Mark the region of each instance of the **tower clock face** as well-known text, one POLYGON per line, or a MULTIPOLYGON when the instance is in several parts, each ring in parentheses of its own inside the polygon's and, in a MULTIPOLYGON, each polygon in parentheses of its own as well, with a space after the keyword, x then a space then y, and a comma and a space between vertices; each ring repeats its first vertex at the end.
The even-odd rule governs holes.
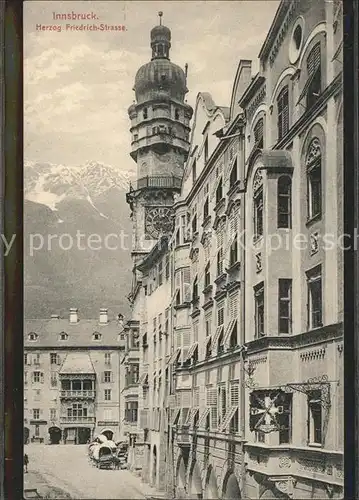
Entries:
POLYGON ((146 213, 145 224, 146 234, 153 239, 157 239, 162 234, 168 233, 172 231, 173 226, 173 222, 171 213, 171 209, 167 207, 150 207, 152 208, 147 208, 146 213))

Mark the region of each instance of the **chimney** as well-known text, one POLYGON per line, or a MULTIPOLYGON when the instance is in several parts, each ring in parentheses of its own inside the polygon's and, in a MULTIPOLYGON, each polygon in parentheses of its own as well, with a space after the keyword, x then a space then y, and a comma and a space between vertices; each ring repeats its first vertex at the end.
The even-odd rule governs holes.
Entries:
POLYGON ((76 308, 70 308, 70 313, 69 320, 70 318, 70 323, 77 323, 78 321, 78 309, 76 308))
POLYGON ((107 324, 108 322, 108 309, 104 308, 101 308, 100 311, 99 322, 102 324, 107 324))
POLYGON ((59 315, 55 314, 52 314, 51 317, 52 320, 58 320, 59 319, 59 315))

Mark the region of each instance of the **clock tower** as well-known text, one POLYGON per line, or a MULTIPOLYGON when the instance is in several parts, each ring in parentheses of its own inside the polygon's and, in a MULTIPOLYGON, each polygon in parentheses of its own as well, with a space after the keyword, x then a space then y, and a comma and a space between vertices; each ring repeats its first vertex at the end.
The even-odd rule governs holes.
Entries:
POLYGON ((127 201, 130 205, 133 224, 132 254, 135 261, 149 251, 161 236, 172 231, 173 224, 172 209, 176 194, 180 192, 184 166, 189 149, 190 120, 194 111, 185 101, 185 96, 188 91, 186 84, 186 74, 180 67, 170 61, 171 31, 162 24, 162 12, 159 16, 160 20, 159 25, 153 28, 150 35, 152 55, 151 61, 141 66, 136 75, 134 84, 135 100, 128 110, 129 117, 131 121, 131 156, 137 164, 137 181, 127 194, 127 201))

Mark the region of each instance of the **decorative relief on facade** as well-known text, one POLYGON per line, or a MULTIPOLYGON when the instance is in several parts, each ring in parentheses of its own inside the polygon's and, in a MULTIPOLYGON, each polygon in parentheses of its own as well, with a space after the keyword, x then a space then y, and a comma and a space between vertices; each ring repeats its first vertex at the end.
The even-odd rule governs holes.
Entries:
POLYGON ((343 350, 343 343, 341 343, 337 345, 337 349, 340 355, 342 354, 343 350))
POLYGON ((253 183, 253 191, 256 192, 263 184, 263 176, 261 171, 262 170, 258 168, 254 176, 253 183))
POLYGON ((284 480, 286 481, 276 481, 275 484, 276 489, 283 493, 288 493, 289 487, 288 480, 284 480))
POLYGON ((318 138, 314 138, 311 142, 310 144, 308 153, 306 157, 306 166, 310 165, 317 160, 321 158, 321 147, 320 142, 318 138))
POLYGON ((267 355, 264 356, 256 358, 251 358, 251 364, 255 366, 256 365, 261 364, 265 364, 267 361, 267 355))
POLYGON ((272 66, 275 60, 283 41, 288 30, 290 24, 296 14, 297 9, 299 5, 299 2, 293 1, 288 8, 289 9, 286 17, 283 23, 280 31, 274 43, 269 59, 270 65, 272 66))
POLYGON ((264 102, 266 95, 266 86, 264 85, 258 92, 251 101, 247 108, 247 114, 248 118, 252 117, 256 110, 262 102, 264 102))
POLYGON ((262 255, 260 251, 259 253, 255 255, 256 263, 256 273, 260 273, 262 270, 262 255))
POLYGON ((284 456, 279 458, 279 468, 290 468, 292 463, 290 457, 288 456, 284 456))
POLYGON ((310 235, 310 252, 311 256, 315 255, 319 250, 319 232, 315 232, 310 235))
POLYGON ((324 359, 326 353, 326 349, 324 346, 323 348, 315 349, 301 353, 300 356, 301 361, 305 362, 312 361, 317 361, 323 359, 324 359))
POLYGON ((304 472, 317 473, 325 474, 325 463, 308 459, 300 459, 298 460, 299 470, 300 470, 304 472))

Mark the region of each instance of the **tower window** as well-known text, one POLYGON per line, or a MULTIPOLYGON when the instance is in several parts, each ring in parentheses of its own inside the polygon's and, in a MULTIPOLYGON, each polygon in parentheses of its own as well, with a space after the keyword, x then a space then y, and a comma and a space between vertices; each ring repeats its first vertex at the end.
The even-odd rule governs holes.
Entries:
POLYGON ((144 108, 143 113, 143 119, 147 119, 148 117, 148 109, 146 108, 144 108))
POLYGON ((180 116, 179 111, 176 107, 175 112, 175 120, 179 120, 180 116))

